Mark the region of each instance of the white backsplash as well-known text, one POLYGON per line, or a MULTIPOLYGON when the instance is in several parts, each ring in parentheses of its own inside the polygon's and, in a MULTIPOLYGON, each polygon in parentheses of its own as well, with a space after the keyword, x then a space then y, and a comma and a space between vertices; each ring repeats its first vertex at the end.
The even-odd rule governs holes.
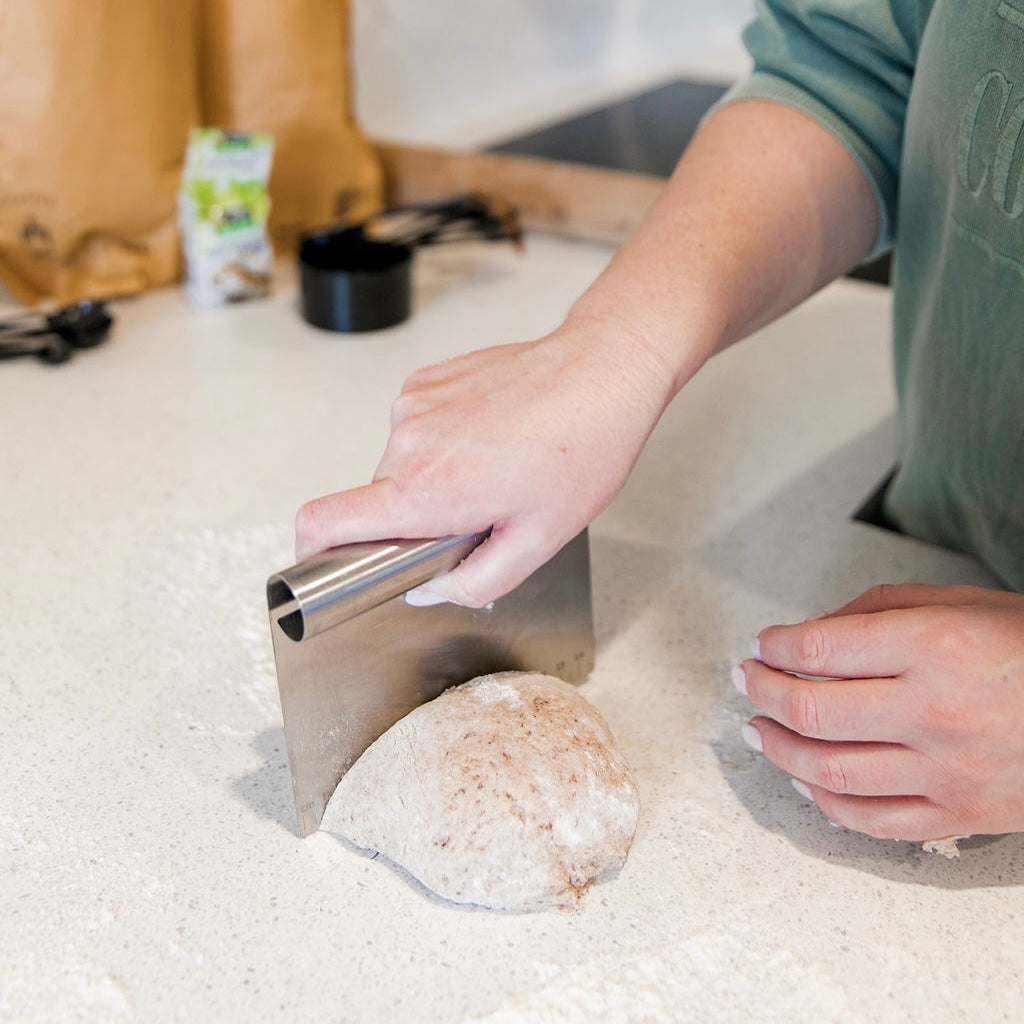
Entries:
POLYGON ((481 145, 684 74, 726 81, 740 75, 748 65, 738 34, 753 12, 752 0, 489 0, 353 0, 357 114, 374 137, 450 145, 481 145))

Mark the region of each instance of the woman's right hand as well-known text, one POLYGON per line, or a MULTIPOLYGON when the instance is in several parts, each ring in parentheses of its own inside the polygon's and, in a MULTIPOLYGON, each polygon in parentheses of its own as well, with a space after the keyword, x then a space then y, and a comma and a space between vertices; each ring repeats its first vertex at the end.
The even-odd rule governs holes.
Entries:
POLYGON ((561 328, 537 341, 478 350, 413 373, 393 406, 390 438, 371 484, 312 500, 298 511, 295 546, 299 559, 332 546, 359 541, 442 536, 491 530, 490 538, 453 571, 411 592, 414 604, 447 601, 480 608, 514 588, 588 524, 621 489, 646 440, 673 394, 673 373, 629 326, 603 319, 572 317, 561 328))

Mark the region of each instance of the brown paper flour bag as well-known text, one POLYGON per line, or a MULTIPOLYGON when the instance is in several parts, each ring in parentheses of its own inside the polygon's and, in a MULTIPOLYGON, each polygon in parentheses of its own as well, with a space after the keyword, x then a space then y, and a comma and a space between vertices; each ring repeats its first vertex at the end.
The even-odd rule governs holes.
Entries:
POLYGON ((271 201, 270 232, 277 252, 292 250, 301 231, 364 219, 379 208, 381 200, 381 170, 352 113, 348 0, 201 0, 202 47, 201 78, 202 111, 205 124, 235 131, 268 131, 274 138, 274 160, 269 189, 271 201))
POLYGON ((131 293, 178 278, 180 267, 176 222, 176 201, 189 129, 198 121, 196 0, 0 0, 0 276, 17 298, 30 304, 49 298, 59 303, 131 293))

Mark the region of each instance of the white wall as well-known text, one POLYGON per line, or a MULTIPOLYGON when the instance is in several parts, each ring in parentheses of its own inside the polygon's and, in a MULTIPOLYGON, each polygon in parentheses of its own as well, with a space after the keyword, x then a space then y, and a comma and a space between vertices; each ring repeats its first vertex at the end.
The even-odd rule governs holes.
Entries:
POLYGON ((727 81, 741 74, 748 64, 737 36, 752 12, 752 0, 353 0, 357 111, 368 132, 378 137, 437 144, 480 145, 686 73, 727 81))

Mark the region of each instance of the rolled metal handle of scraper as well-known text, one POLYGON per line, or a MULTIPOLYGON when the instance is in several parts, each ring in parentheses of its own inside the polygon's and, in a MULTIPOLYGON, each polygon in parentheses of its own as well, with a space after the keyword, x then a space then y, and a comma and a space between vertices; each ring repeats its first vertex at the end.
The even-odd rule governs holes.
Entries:
POLYGON ((292 641, 301 642, 401 594, 458 565, 489 534, 480 533, 425 540, 401 540, 343 545, 318 554, 271 576, 267 583, 267 598, 271 619, 292 641))

